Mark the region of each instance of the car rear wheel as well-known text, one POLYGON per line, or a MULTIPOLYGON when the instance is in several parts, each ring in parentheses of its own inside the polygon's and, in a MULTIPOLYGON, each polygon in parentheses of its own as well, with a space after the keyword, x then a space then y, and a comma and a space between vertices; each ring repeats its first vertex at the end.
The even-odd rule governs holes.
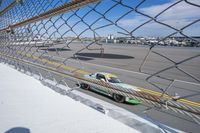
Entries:
POLYGON ((125 101, 125 97, 121 95, 117 94, 113 94, 113 98, 116 102, 123 103, 125 101))
POLYGON ((83 83, 79 84, 82 86, 79 86, 83 89, 89 90, 90 86, 87 84, 83 83))

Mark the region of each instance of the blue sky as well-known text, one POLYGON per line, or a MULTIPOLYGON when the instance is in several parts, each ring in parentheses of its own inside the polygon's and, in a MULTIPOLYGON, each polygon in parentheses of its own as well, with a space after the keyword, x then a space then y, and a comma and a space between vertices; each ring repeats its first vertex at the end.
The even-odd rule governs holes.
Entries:
MULTIPOLYGON (((112 34, 116 36, 123 36, 119 32, 127 33, 125 31, 112 24, 107 19, 111 20, 113 22, 117 21, 117 25, 130 32, 143 23, 149 20, 149 18, 141 15, 133 11, 127 14, 126 13, 131 9, 116 3, 121 0, 102 0, 102 2, 96 6, 96 4, 93 4, 89 6, 85 6, 75 13, 79 16, 75 16, 72 12, 65 13, 62 17, 64 19, 57 19, 62 15, 51 18, 51 21, 46 20, 42 21, 42 22, 48 30, 47 34, 51 36, 54 31, 56 36, 61 36, 58 34, 65 34, 65 36, 75 36, 81 34, 81 36, 93 36, 93 32, 90 30, 88 30, 82 34, 80 33, 88 28, 88 23, 92 29, 95 29, 95 33, 99 34, 101 36, 107 36, 108 34, 112 34), (91 12, 83 18, 84 15, 92 9, 90 8, 95 6, 97 12, 93 11, 91 12), (118 21, 116 20, 123 15, 123 14, 126 14, 126 15, 118 21), (75 33, 69 30, 75 23, 76 25, 72 28, 75 33), (97 29, 99 27, 103 26, 111 24, 103 28, 97 29), (118 5, 114 7, 110 10, 109 9, 116 4, 118 5), (102 18, 102 14, 104 14, 106 19, 102 18), (67 19, 68 26, 64 24, 67 19), (82 17, 84 22, 79 22, 82 17), (108 9, 110 12, 105 13, 108 9), (70 19, 68 17, 73 15, 70 19), (54 24, 57 28, 54 27, 53 24, 54 24), (95 22, 92 26, 91 24, 95 22)), ((183 1, 168 10, 157 18, 158 21, 168 24, 173 27, 179 29, 200 18, 200 8, 192 6, 183 1)), ((34 15, 43 12, 42 7, 46 10, 50 9, 53 7, 61 5, 68 0, 24 0, 26 6, 21 7, 24 9, 19 10, 19 6, 13 9, 16 12, 11 11, 12 15, 3 15, 4 19, 22 20, 26 18, 30 12, 34 15)), ((134 36, 165 36, 176 31, 152 21, 151 22, 143 26, 131 34, 134 36)), ((160 12, 168 7, 178 0, 147 0, 137 9, 141 12, 150 16, 154 17, 160 12)), ((200 21, 184 30, 184 33, 191 36, 200 36, 200 21)), ((143 0, 122 0, 123 4, 130 7, 135 7, 143 0)), ((39 32, 39 34, 44 34, 45 30, 42 27, 41 22, 38 22, 39 26, 33 26, 34 24, 31 25, 32 31, 39 32)), ((200 0, 189 0, 189 1, 200 5, 200 0)), ((1 8, 2 9, 7 3, 2 3, 1 8)), ((8 23, 16 23, 14 21, 8 23)))
MULTIPOLYGON (((180 29, 190 23, 200 18, 200 8, 192 6, 183 1, 178 4, 158 17, 158 20, 169 25, 178 29, 180 29)), ((165 36, 176 31, 164 26, 156 23, 152 21, 152 22, 145 25, 139 29, 132 33, 133 36, 165 36)), ((178 0, 147 0, 139 7, 139 11, 143 12, 143 13, 153 17, 157 15, 157 14, 171 5, 178 0)), ((128 14, 124 16, 121 20, 117 22, 117 24, 130 32, 138 26, 145 22, 149 20, 149 18, 143 16, 133 11, 128 14)), ((105 14, 105 17, 110 20, 115 21, 124 14, 131 10, 126 7, 122 6, 118 4, 111 10, 105 14)), ((101 29, 95 30, 101 36, 106 36, 109 34, 113 34, 116 36, 123 36, 117 32, 125 32, 114 25, 112 25, 101 29)), ((116 1, 107 0, 103 0, 95 9, 99 12, 103 14, 114 5, 116 4, 116 1)), ((199 22, 195 24, 184 30, 184 33, 190 36, 200 36, 200 24, 199 22)), ((87 24, 91 25, 96 20, 102 16, 97 13, 93 12, 88 15, 83 19, 87 24)), ((122 0, 122 3, 131 7, 136 7, 142 0, 122 0)), ((111 23, 105 19, 101 19, 92 26, 93 30, 94 29, 111 23)), ((89 28, 84 23, 80 23, 74 27, 74 31, 80 34, 84 29, 89 28)), ((77 14, 81 17, 87 13, 91 8, 85 7, 80 9, 77 14)), ((80 19, 74 16, 70 19, 69 24, 72 25, 80 19)), ((92 36, 94 33, 89 30, 81 36, 92 36)), ((200 0, 190 0, 190 2, 197 3, 195 4, 200 4, 200 0)), ((68 17, 69 13, 65 15, 67 19, 68 17)), ((179 34, 176 35, 179 36, 179 34)))

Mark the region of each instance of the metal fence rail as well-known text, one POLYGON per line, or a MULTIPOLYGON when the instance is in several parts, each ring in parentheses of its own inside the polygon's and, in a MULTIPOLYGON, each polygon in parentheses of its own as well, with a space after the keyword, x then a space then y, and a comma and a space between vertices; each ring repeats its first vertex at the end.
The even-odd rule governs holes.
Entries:
POLYGON ((176 42, 173 38, 178 37, 182 39, 179 44, 187 46, 200 47, 200 38, 194 37, 199 36, 199 32, 194 36, 186 31, 194 26, 199 27, 200 16, 190 16, 186 17, 188 21, 181 25, 174 24, 167 20, 167 13, 181 4, 197 12, 200 10, 200 6, 198 1, 179 0, 175 0, 169 3, 164 4, 162 8, 155 11, 156 7, 151 13, 145 6, 148 0, 138 0, 134 1, 126 0, 75 0, 71 1, 63 0, 14 0, 4 4, 4 0, 0 4, 0 57, 1 61, 13 64, 17 67, 30 71, 35 68, 39 69, 37 73, 43 77, 49 78, 48 74, 53 75, 58 75, 63 78, 55 81, 59 84, 69 84, 65 80, 69 78, 76 82, 80 85, 81 81, 94 86, 100 87, 109 92, 126 96, 141 100, 153 107, 165 108, 171 111, 191 117, 196 123, 200 124, 200 108, 185 104, 181 99, 200 95, 198 92, 194 94, 190 95, 175 97, 169 94, 168 91, 178 79, 170 77, 161 74, 174 68, 192 79, 195 84, 199 85, 200 81, 199 77, 185 70, 181 65, 194 59, 199 58, 200 52, 192 56, 176 61, 170 58, 170 56, 163 54, 155 49, 157 45, 163 45, 171 39, 176 42), (163 31, 163 37, 159 37, 153 42, 151 38, 147 38, 140 43, 149 47, 138 69, 140 73, 149 75, 144 81, 152 85, 157 89, 162 92, 160 96, 155 95, 145 92, 136 92, 98 81, 85 79, 83 76, 84 67, 81 58, 80 53, 86 50, 99 52, 103 57, 104 53, 104 44, 113 37, 107 38, 105 36, 112 32, 118 35, 118 38, 127 38, 123 43, 134 43, 141 36, 138 32, 145 29, 147 25, 155 25, 163 31), (151 73, 144 70, 144 68, 152 54, 172 63, 172 65, 163 67, 151 73), (169 84, 164 88, 151 80, 155 78, 169 81, 169 84), (72 59, 78 60, 80 67, 75 69, 68 67, 68 62, 72 59), (62 50, 70 49, 70 48, 76 46, 79 48, 71 52, 69 56, 63 56, 62 50), (64 60, 58 61, 54 58, 61 58, 64 60), (44 74, 42 71, 49 72, 44 74), (50 52, 53 48, 54 52, 50 52), (130 19, 134 17, 137 19, 130 19))

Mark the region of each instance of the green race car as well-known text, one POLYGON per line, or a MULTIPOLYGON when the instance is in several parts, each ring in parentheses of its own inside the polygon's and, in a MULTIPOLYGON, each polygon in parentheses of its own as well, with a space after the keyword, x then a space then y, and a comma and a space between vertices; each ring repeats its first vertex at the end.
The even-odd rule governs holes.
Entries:
MULTIPOLYGON (((126 89, 130 89, 134 91, 142 91, 139 89, 135 86, 134 86, 124 83, 117 78, 118 77, 114 75, 109 73, 101 72, 95 72, 97 73, 93 73, 88 75, 84 75, 84 78, 89 79, 95 80, 103 82, 105 82, 114 86, 126 89)), ((112 93, 107 90, 106 90, 101 87, 92 86, 90 85, 85 83, 81 83, 81 88, 88 89, 92 90, 97 92, 111 97, 116 101, 121 103, 123 102, 127 102, 133 104, 140 104, 142 101, 134 99, 117 94, 116 95, 113 91, 112 93)))

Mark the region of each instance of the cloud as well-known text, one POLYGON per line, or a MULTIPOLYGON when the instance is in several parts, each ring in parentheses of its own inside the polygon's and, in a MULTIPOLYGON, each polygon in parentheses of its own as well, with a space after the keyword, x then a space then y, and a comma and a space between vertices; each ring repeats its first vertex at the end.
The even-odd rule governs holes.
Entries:
MULTIPOLYGON (((198 19, 200 19, 200 8, 198 7, 193 6, 183 1, 172 7, 162 14, 157 17, 157 20, 164 23, 169 25, 178 29, 180 29, 185 26, 198 19)), ((152 22, 139 29, 140 30, 145 30, 142 28, 146 28, 144 34, 148 34, 153 35, 151 36, 157 35, 155 36, 163 35, 167 34, 169 32, 174 32, 169 28, 167 27, 156 23, 152 21, 152 22), (165 33, 161 33, 161 32, 165 32, 165 33), (149 32, 147 31, 151 31, 151 32, 149 32), (152 32, 152 31, 156 31, 154 32, 152 32)), ((156 5, 139 9, 139 10, 145 14, 147 14, 150 16, 154 17, 162 11, 174 3, 178 1, 176 0, 172 0, 171 2, 159 5, 156 5)), ((136 16, 128 19, 124 19, 120 21, 119 22, 120 25, 127 28, 128 27, 134 28, 147 21, 149 18, 142 16, 138 15, 136 16)), ((200 28, 196 28, 199 27, 200 27, 200 22, 194 25, 195 26, 190 27, 192 31, 188 31, 191 33, 186 33, 191 35, 196 34, 200 35, 200 28)), ((196 4, 200 4, 200 1, 198 0, 191 0, 189 1, 196 4)), ((139 31, 141 35, 143 33, 139 31)))

